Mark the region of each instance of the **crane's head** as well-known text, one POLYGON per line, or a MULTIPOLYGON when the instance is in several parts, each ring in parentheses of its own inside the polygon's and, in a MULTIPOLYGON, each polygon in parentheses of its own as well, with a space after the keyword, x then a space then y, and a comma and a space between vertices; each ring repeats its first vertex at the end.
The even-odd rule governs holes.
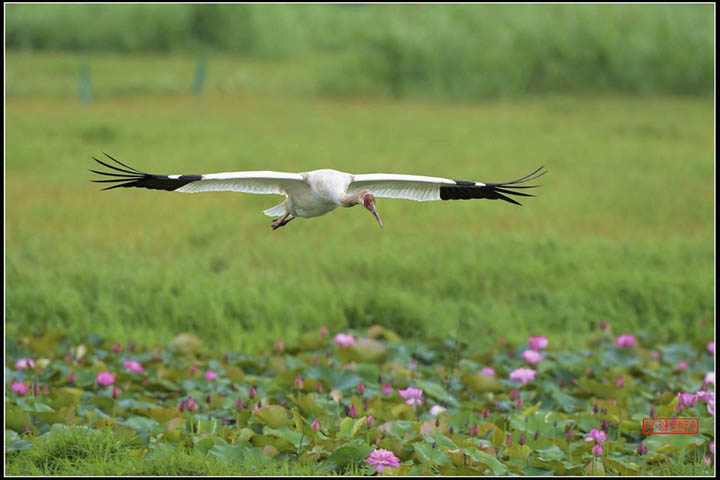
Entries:
POLYGON ((362 205, 374 215, 382 229, 383 224, 375 206, 375 196, 368 190, 362 195, 361 200, 362 205))

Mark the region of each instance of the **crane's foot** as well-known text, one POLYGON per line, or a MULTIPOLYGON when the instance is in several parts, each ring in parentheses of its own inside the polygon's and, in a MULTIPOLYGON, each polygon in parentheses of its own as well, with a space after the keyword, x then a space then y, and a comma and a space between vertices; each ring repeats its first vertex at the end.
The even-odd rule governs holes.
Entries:
POLYGON ((295 218, 297 218, 289 214, 288 214, 283 217, 279 219, 274 220, 271 224, 273 230, 275 230, 285 225, 295 218))

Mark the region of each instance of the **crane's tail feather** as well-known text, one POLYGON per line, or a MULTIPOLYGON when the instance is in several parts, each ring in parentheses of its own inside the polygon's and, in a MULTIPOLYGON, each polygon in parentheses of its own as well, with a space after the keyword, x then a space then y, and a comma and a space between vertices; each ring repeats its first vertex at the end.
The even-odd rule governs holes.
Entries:
POLYGON ((282 217, 288 213, 285 200, 279 204, 265 210, 263 212, 265 215, 273 217, 282 217))
POLYGON ((526 197, 535 197, 531 194, 515 190, 522 189, 536 188, 540 185, 517 185, 535 180, 546 174, 547 170, 543 170, 544 166, 542 166, 524 177, 512 181, 495 183, 479 183, 455 180, 456 185, 441 186, 440 191, 441 200, 492 199, 490 200, 500 199, 518 205, 523 205, 507 195, 521 196, 526 197))

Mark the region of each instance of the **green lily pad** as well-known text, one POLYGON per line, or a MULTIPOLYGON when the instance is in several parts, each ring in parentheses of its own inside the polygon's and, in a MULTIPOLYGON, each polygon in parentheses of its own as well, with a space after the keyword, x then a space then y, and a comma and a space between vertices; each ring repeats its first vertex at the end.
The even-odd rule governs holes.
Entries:
POLYGON ((268 426, 271 428, 277 428, 281 426, 290 424, 290 420, 288 417, 288 410, 280 405, 268 405, 262 407, 256 412, 253 415, 259 422, 268 426))

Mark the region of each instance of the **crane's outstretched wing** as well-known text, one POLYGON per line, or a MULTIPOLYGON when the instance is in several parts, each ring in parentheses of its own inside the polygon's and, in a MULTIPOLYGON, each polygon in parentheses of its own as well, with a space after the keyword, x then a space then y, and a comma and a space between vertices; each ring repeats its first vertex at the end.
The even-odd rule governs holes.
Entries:
POLYGON ((284 194, 295 188, 301 188, 305 185, 302 175, 295 173, 264 171, 231 172, 199 175, 163 175, 149 174, 128 166, 108 155, 104 154, 120 166, 107 163, 93 157, 96 162, 112 170, 112 172, 90 170, 91 172, 113 178, 92 181, 100 183, 116 183, 102 190, 107 190, 121 187, 125 188, 132 187, 154 189, 187 193, 194 193, 212 191, 230 191, 260 194, 284 194))
POLYGON ((533 172, 519 179, 507 182, 493 183, 486 183, 445 179, 447 178, 391 174, 372 174, 354 175, 353 180, 347 189, 349 194, 365 189, 369 190, 377 197, 409 199, 419 201, 448 200, 483 199, 500 199, 518 205, 522 204, 506 195, 513 195, 529 197, 535 196, 515 189, 537 188, 537 185, 518 185, 537 179, 546 173, 542 166, 533 172))

